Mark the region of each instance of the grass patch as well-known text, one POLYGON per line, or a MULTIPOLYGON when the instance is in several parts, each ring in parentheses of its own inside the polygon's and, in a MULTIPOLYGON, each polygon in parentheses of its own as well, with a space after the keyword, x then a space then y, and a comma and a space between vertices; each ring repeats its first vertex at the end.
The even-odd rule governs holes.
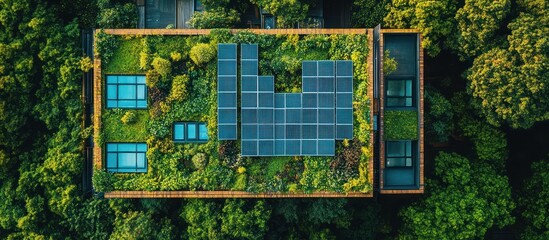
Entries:
POLYGON ((143 73, 144 71, 140 69, 140 54, 142 47, 140 38, 134 38, 126 40, 120 41, 120 45, 116 50, 113 56, 109 61, 105 69, 107 73, 143 73))
POLYGON ((397 110, 391 110, 385 111, 384 120, 384 124, 385 140, 414 140, 418 139, 418 118, 417 111, 397 110))
POLYGON ((103 128, 104 138, 106 142, 145 142, 149 134, 146 129, 146 125, 149 118, 149 112, 146 110, 133 110, 111 109, 105 109, 103 115, 103 128), (126 124, 122 123, 121 119, 127 111, 131 111, 135 113, 136 117, 135 123, 130 124, 126 124))
POLYGON ((275 157, 271 158, 268 158, 267 161, 268 162, 267 167, 267 178, 272 178, 278 173, 284 170, 286 164, 290 161, 292 157, 275 157))

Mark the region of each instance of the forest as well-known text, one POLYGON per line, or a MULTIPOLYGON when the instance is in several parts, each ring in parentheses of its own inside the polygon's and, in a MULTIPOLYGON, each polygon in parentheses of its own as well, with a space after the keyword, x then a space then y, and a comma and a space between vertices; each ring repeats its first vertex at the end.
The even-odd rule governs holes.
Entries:
MULTIPOLYGON (((494 239, 502 233, 517 239, 549 239, 549 96, 549 17, 546 0, 462 0, 458 1, 404 0, 355 0, 352 4, 351 27, 370 28, 380 24, 385 28, 416 28, 421 31, 426 55, 425 66, 426 191, 424 195, 388 196, 381 195, 368 199, 275 199, 263 200, 239 199, 105 199, 100 195, 86 195, 82 188, 84 140, 92 135, 92 128, 83 128, 82 74, 91 70, 91 61, 82 54, 81 29, 134 28, 137 24, 137 11, 134 0, 0 0, 0 239, 325 239, 494 239)), ((291 26, 305 18, 305 14, 318 0, 273 1, 265 0, 201 0, 206 10, 190 19, 194 28, 229 28, 235 25, 246 5, 253 3, 277 16, 278 26, 291 26)))

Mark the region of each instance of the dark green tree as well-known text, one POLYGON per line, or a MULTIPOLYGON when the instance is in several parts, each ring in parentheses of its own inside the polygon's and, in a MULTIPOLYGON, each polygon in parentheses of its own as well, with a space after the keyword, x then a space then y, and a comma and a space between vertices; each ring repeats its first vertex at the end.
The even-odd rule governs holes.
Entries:
POLYGON ((435 160, 435 173, 438 179, 430 182, 426 198, 401 211, 404 225, 400 232, 400 239, 445 239, 449 237, 460 239, 482 238, 487 230, 495 226, 500 228, 511 224, 515 221, 511 214, 515 206, 511 196, 511 191, 507 177, 499 175, 490 167, 484 164, 470 164, 469 160, 457 154, 444 152, 439 154, 435 160))

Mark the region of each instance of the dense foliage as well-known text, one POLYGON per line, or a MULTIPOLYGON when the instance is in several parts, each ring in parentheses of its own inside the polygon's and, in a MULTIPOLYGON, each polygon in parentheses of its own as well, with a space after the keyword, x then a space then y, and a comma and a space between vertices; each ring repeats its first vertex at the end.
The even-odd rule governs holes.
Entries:
POLYGON ((547 239, 549 236, 549 170, 549 162, 546 160, 542 160, 534 163, 532 166, 533 176, 526 181, 524 190, 519 199, 519 206, 523 209, 522 218, 525 222, 525 229, 522 235, 523 239, 547 239))
POLYGON ((499 175, 487 165, 469 163, 468 159, 457 154, 441 152, 435 160, 435 173, 438 179, 430 184, 431 189, 429 196, 407 208, 401 212, 404 222, 400 237, 404 239, 444 239, 448 238, 465 239, 480 238, 484 236, 487 230, 494 226, 502 227, 514 222, 511 212, 516 207, 511 197, 511 190, 508 184, 507 177, 499 175))
POLYGON ((386 140, 414 140, 418 139, 418 115, 417 111, 401 110, 386 110, 384 114, 384 135, 386 140))

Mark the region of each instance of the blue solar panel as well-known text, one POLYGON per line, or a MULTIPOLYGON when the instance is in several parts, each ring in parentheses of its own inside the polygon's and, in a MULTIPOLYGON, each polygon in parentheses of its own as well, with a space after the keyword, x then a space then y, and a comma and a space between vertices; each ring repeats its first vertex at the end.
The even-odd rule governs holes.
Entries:
POLYGON ((302 155, 316 155, 317 153, 317 141, 315 140, 303 140, 302 143, 302 155))
POLYGON ((286 137, 285 132, 286 126, 284 125, 275 125, 275 139, 285 139, 286 137))
POLYGON ((277 124, 281 124, 285 123, 285 110, 281 109, 275 109, 275 123, 277 124))
POLYGON ((259 107, 262 108, 274 108, 274 93, 259 93, 259 107))
POLYGON ((247 156, 253 155, 257 155, 258 153, 257 151, 258 141, 246 141, 244 140, 241 142, 242 146, 242 155, 249 155, 247 156))
POLYGON ((312 94, 313 93, 303 93, 302 96, 302 104, 303 108, 317 108, 317 97, 318 97, 316 93, 312 94))
POLYGON ((348 60, 339 60, 337 61, 336 62, 337 76, 353 76, 353 66, 352 61, 348 60))
POLYGON ((352 93, 352 77, 338 77, 336 81, 337 81, 337 92, 347 92, 352 93))
POLYGON ((242 109, 241 112, 241 120, 242 124, 257 123, 257 109, 242 109))
POLYGON ((218 44, 218 59, 236 59, 237 56, 236 55, 237 51, 236 50, 237 45, 235 44, 218 44))
POLYGON ((321 123, 330 124, 334 124, 335 120, 334 113, 334 109, 319 109, 318 112, 318 122, 321 123))
POLYGON ((301 113, 302 109, 286 109, 286 123, 301 123, 301 113))
POLYGON ((285 106, 285 94, 279 93, 275 93, 275 108, 284 108, 285 106))
POLYGON ((352 108, 352 93, 338 93, 337 96, 336 102, 337 108, 352 108))
POLYGON ((274 139, 274 125, 259 125, 259 139, 274 139))
POLYGON ((218 77, 218 91, 225 91, 236 92, 237 90, 236 86, 236 82, 235 78, 231 76, 232 77, 218 77))
POLYGON ((333 140, 319 140, 318 143, 318 154, 321 155, 326 155, 333 156, 335 153, 335 141, 333 140))
POLYGON ((302 123, 317 123, 317 109, 302 109, 302 123))
POLYGON ((336 109, 336 122, 339 124, 352 124, 352 109, 336 109))
POLYGON ((318 61, 318 76, 334 76, 334 68, 335 66, 334 61, 318 61))
POLYGON ((237 72, 236 65, 236 61, 232 61, 224 60, 222 61, 218 61, 218 75, 236 75, 236 70, 237 72))
POLYGON ((317 139, 317 125, 303 125, 302 128, 302 139, 317 139))
POLYGON ((272 76, 260 76, 258 77, 259 87, 259 91, 269 92, 273 92, 274 94, 274 77, 272 76))
POLYGON ((242 75, 258 75, 258 61, 256 60, 242 60, 241 63, 241 67, 242 75))
POLYGON ((335 135, 334 126, 333 124, 329 125, 318 125, 318 138, 321 139, 334 139, 335 135))
POLYGON ((236 110, 232 109, 218 109, 219 119, 218 118, 218 123, 223 124, 231 124, 235 122, 236 122, 236 110))
POLYGON ((256 108, 257 106, 257 93, 242 93, 241 96, 241 107, 246 108, 256 108))
POLYGON ((321 108, 334 108, 335 103, 334 100, 334 94, 332 93, 319 93, 318 98, 318 107, 321 108))
POLYGON ((258 45, 256 44, 241 44, 241 58, 244 59, 258 59, 258 45))
POLYGON ((236 129, 236 125, 218 125, 218 137, 220 140, 224 139, 226 140, 235 139, 237 138, 236 134, 237 130, 236 129))
POLYGON ((301 94, 297 94, 293 93, 295 94, 286 94, 286 108, 300 108, 302 107, 301 102, 301 94))
POLYGON ((311 92, 315 93, 318 91, 317 86, 317 78, 315 77, 303 77, 302 80, 302 88, 304 93, 307 92, 311 92))
POLYGON ((353 133, 353 126, 351 125, 337 125, 336 134, 336 139, 352 139, 353 133))
POLYGON ((286 125, 286 139, 300 139, 301 137, 301 125, 286 125))
POLYGON ((259 155, 267 156, 271 156, 274 155, 274 142, 273 140, 270 140, 266 141, 259 141, 259 155))
POLYGON ((301 147, 301 141, 299 140, 286 140, 286 155, 294 156, 301 155, 301 151, 300 153, 301 147))
POLYGON ((303 61, 302 64, 302 76, 317 76, 317 61, 303 61))
POLYGON ((273 124, 274 122, 274 109, 259 109, 258 112, 258 123, 263 124, 273 124))
POLYGON ((258 135, 257 127, 259 126, 255 125, 241 125, 242 131, 242 139, 256 139, 258 138, 257 133, 258 135))
POLYGON ((285 155, 285 147, 286 141, 284 140, 275 140, 275 155, 285 155))
POLYGON ((218 93, 218 107, 221 108, 236 108, 236 93, 218 93))
POLYGON ((318 80, 318 92, 334 92, 335 78, 333 77, 319 77, 318 80))
POLYGON ((257 85, 257 77, 255 76, 242 76, 241 81, 242 87, 242 91, 256 91, 258 90, 257 85))

